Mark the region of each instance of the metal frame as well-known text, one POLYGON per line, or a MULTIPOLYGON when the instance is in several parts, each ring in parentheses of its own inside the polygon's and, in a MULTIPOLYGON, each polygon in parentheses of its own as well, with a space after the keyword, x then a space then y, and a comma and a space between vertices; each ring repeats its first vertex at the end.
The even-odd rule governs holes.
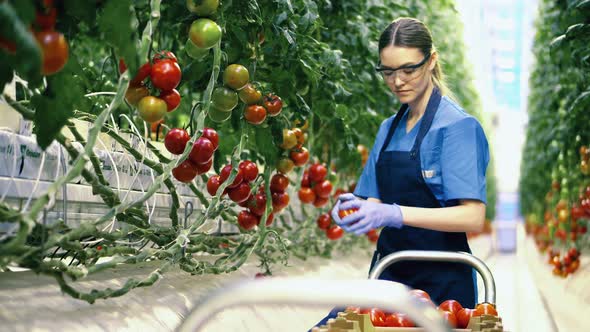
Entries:
POLYGON ((478 258, 466 252, 429 251, 408 250, 406 251, 401 251, 385 256, 378 261, 370 272, 369 279, 377 279, 384 271, 387 267, 397 262, 404 261, 429 261, 444 262, 461 263, 469 265, 476 269, 483 279, 485 292, 485 301, 495 305, 496 295, 496 291, 494 279, 490 270, 484 262, 478 258))

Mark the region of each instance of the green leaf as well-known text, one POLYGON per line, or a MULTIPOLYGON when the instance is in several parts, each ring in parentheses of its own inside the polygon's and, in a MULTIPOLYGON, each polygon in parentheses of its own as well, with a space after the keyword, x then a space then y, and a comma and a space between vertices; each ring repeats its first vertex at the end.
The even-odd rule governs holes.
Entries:
POLYGON ((134 8, 130 0, 110 0, 105 6, 98 20, 99 28, 102 33, 105 40, 108 44, 114 48, 117 55, 123 57, 132 78, 136 73, 141 61, 145 61, 146 59, 139 60, 137 47, 139 36, 137 30, 138 26, 135 16, 134 8))
POLYGON ((75 17, 83 21, 87 22, 91 22, 95 21, 96 17, 96 4, 92 1, 67 0, 64 0, 64 7, 68 15, 75 17))
POLYGON ((257 148, 258 153, 263 156, 265 161, 266 165, 275 165, 279 151, 275 144, 272 144, 273 140, 273 135, 270 126, 265 128, 258 128, 255 132, 255 140, 257 148))

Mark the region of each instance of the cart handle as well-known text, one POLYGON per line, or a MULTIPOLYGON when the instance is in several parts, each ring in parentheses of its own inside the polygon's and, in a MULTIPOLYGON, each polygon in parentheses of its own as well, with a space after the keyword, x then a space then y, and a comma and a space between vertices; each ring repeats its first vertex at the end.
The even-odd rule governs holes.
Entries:
POLYGON ((485 301, 495 305, 496 297, 496 292, 494 279, 490 270, 484 262, 478 258, 466 252, 429 251, 407 250, 389 254, 378 261, 370 272, 369 279, 377 279, 384 271, 387 267, 397 262, 410 260, 417 261, 431 261, 444 262, 463 263, 471 266, 476 269, 481 276, 483 280, 485 291, 485 301))
POLYGON ((219 312, 227 308, 247 304, 286 304, 344 306, 377 307, 389 311, 401 311, 405 313, 413 320, 428 331, 441 332, 448 332, 452 331, 443 318, 433 305, 419 300, 410 294, 408 287, 399 283, 382 280, 317 280, 298 278, 270 277, 232 283, 214 291, 194 306, 184 320, 176 330, 178 332, 192 332, 197 331, 201 328, 219 312))

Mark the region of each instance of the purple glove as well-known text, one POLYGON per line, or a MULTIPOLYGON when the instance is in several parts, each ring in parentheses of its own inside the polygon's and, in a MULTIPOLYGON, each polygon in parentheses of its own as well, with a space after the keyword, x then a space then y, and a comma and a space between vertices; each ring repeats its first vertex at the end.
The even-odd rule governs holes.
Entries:
POLYGON ((401 210, 397 204, 391 204, 379 203, 371 201, 355 199, 351 199, 336 205, 340 210, 345 210, 357 208, 357 211, 341 219, 334 218, 334 210, 332 214, 334 221, 347 232, 351 232, 357 235, 364 234, 370 230, 388 226, 390 227, 401 228, 403 225, 403 218, 401 210))
POLYGON ((339 195, 338 199, 331 212, 332 219, 339 225, 342 221, 339 216, 338 213, 341 208, 340 207, 341 203, 353 200, 358 200, 358 199, 354 194, 350 193, 344 193, 346 194, 339 195))

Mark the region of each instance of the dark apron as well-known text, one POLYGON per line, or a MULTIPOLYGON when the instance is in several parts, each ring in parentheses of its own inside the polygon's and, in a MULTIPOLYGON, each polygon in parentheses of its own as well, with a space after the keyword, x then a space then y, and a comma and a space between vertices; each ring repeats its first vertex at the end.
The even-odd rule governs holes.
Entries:
MULTIPOLYGON (((379 155, 376 165, 377 184, 381 201, 388 204, 395 203, 404 206, 428 208, 441 208, 440 204, 423 179, 420 155, 421 142, 429 130, 441 100, 440 91, 435 87, 430 98, 414 144, 410 151, 385 151, 403 115, 409 106, 403 105, 395 117, 379 155)), ((427 292, 435 303, 439 304, 448 299, 458 300, 464 307, 475 308, 475 287, 471 266, 455 263, 423 262, 404 262, 391 264, 378 279, 396 281, 427 292)), ((443 232, 406 226, 399 229, 388 227, 383 228, 377 243, 377 249, 372 260, 371 269, 377 260, 389 254, 403 250, 430 250, 471 252, 464 232, 443 232)))

